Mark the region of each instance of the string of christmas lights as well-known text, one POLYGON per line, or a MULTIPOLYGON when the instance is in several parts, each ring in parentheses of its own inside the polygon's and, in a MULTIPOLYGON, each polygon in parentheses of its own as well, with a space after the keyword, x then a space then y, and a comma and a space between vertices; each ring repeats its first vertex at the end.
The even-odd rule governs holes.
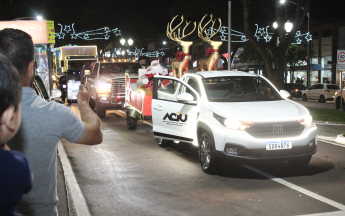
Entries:
MULTIPOLYGON (((262 39, 266 42, 270 42, 272 38, 273 33, 269 33, 268 30, 268 26, 261 28, 256 24, 255 24, 257 28, 256 29, 254 36, 258 41, 262 39)), ((312 34, 308 33, 303 34, 302 35, 300 31, 297 31, 295 37, 295 41, 291 44, 301 44, 304 39, 308 42, 312 40, 312 34)), ((243 33, 232 29, 231 32, 231 37, 240 37, 240 41, 235 39, 231 41, 233 42, 245 42, 249 40, 243 33)), ((226 26, 222 26, 219 32, 220 33, 220 37, 222 41, 228 41, 228 29, 226 26)), ((208 28, 207 31, 208 36, 212 35, 211 34, 211 27, 208 28)), ((279 36, 277 39, 277 43, 281 43, 279 41, 279 36)), ((214 27, 213 32, 218 31, 214 27)))
POLYGON ((71 35, 71 39, 75 39, 94 40, 109 40, 109 39, 111 35, 110 33, 112 33, 116 36, 120 36, 122 31, 117 28, 110 30, 109 27, 105 27, 94 30, 87 31, 78 33, 76 33, 74 27, 75 22, 71 25, 65 25, 65 27, 63 27, 63 25, 59 23, 60 28, 60 32, 59 33, 55 33, 55 37, 59 39, 64 39, 65 35, 70 33, 71 32, 70 37, 71 35))
MULTIPOLYGON (((134 56, 136 55, 150 57, 156 57, 163 56, 166 54, 162 51, 144 52, 143 53, 144 48, 137 49, 139 48, 135 47, 135 51, 127 51, 127 56, 134 56)), ((116 57, 125 55, 126 50, 124 50, 121 48, 114 48, 112 54, 112 56, 109 55, 111 55, 111 51, 104 52, 107 57, 116 57)))

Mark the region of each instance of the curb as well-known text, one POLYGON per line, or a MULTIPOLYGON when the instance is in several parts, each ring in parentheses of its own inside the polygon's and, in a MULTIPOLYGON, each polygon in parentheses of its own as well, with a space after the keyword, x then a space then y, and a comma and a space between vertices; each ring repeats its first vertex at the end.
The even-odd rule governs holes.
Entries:
POLYGON ((345 126, 345 123, 343 122, 331 122, 325 121, 327 122, 321 121, 315 121, 314 120, 315 124, 320 125, 324 125, 339 126, 345 126))
POLYGON ((86 202, 86 201, 81 191, 72 169, 72 167, 66 153, 61 141, 59 141, 58 144, 58 150, 60 159, 64 172, 65 181, 67 186, 69 200, 71 201, 73 209, 75 213, 71 215, 84 216, 91 216, 91 214, 86 202))
POLYGON ((337 137, 333 137, 321 136, 317 135, 317 140, 328 142, 334 143, 336 145, 340 146, 345 147, 345 137, 343 137, 340 141, 338 137, 339 135, 337 137))

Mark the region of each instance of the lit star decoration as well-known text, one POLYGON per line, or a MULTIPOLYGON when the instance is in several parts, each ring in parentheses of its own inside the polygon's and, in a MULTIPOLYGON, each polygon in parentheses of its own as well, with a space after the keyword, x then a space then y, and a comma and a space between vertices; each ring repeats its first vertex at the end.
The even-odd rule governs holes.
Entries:
POLYGON ((267 30, 267 28, 270 26, 266 26, 266 28, 262 27, 264 28, 258 28, 260 27, 256 24, 255 24, 257 28, 254 36, 257 40, 258 42, 261 39, 265 39, 266 42, 269 42, 272 38, 269 34, 267 30))
MULTIPOLYGON (((138 49, 136 46, 134 52, 130 51, 127 51, 127 52, 127 56, 133 56, 137 55, 149 57, 156 57, 163 56, 166 54, 162 51, 158 52, 160 51, 147 52, 143 53, 144 48, 138 49)), ((121 56, 123 51, 125 51, 127 50, 123 50, 120 48, 114 48, 112 53, 113 53, 111 57, 116 57, 121 56)), ((105 52, 106 56, 110 57, 110 51, 106 51, 108 52, 105 52)))
POLYGON ((63 26, 61 24, 57 24, 60 25, 60 32, 59 33, 55 33, 55 37, 58 37, 58 39, 64 39, 65 33, 62 32, 62 30, 63 26))
POLYGON ((307 36, 305 37, 308 42, 311 40, 312 40, 312 36, 309 32, 305 35, 307 36))
MULTIPOLYGON (((268 32, 268 25, 267 27, 259 28, 257 24, 255 24, 257 28, 255 33, 254 36, 257 40, 264 39, 266 43, 267 42, 270 42, 272 38, 273 33, 268 32)), ((236 38, 231 42, 245 42, 249 40, 245 35, 244 33, 231 29, 231 36, 236 38), (239 39, 235 39, 239 37, 241 39, 237 40, 239 39)), ((312 40, 312 35, 309 33, 301 34, 301 32, 297 30, 295 37, 296 41, 291 44, 301 44, 303 39, 303 38, 307 40, 308 41, 312 40)), ((228 29, 226 26, 222 26, 219 32, 221 41, 228 41, 228 29)), ((210 26, 208 30, 207 28, 207 35, 210 36, 211 34, 211 28, 210 26)), ((279 37, 277 37, 277 43, 281 43, 279 41, 279 37)), ((213 32, 218 31, 214 27, 213 32)))
POLYGON ((65 34, 71 32, 70 37, 71 35, 71 39, 75 39, 94 40, 109 40, 111 36, 109 33, 113 33, 116 36, 120 36, 122 31, 117 28, 113 29, 110 30, 109 27, 104 27, 99 29, 93 30, 77 33, 76 32, 74 28, 74 23, 71 25, 65 25, 65 29, 59 22, 60 29, 60 33, 55 33, 55 37, 59 39, 64 39, 65 34))
MULTIPOLYGON (((244 34, 240 32, 235 30, 231 30, 231 36, 237 38, 241 38, 238 40, 232 40, 232 42, 244 42, 248 41, 248 40, 244 34)), ((228 38, 228 27, 224 26, 222 26, 218 33, 219 34, 220 34, 221 41, 228 41, 227 36, 228 38)), ((208 30, 207 28, 207 35, 210 36, 211 34, 211 28, 210 26, 208 30)), ((213 32, 218 31, 214 27, 213 32)))
POLYGON ((307 40, 307 42, 311 41, 312 39, 312 35, 309 33, 301 34, 301 32, 299 31, 297 31, 295 36, 296 40, 296 41, 291 44, 298 44, 298 45, 302 44, 302 42, 303 38, 307 40))
POLYGON ((71 30, 71 29, 70 25, 65 25, 64 32, 65 30, 68 34, 71 30))
POLYGON ((146 52, 144 53, 142 52, 144 48, 139 49, 138 50, 136 46, 135 51, 136 52, 128 52, 132 54, 132 55, 136 55, 137 54, 141 56, 152 57, 156 57, 163 56, 166 54, 163 51, 159 52, 160 51, 146 52))

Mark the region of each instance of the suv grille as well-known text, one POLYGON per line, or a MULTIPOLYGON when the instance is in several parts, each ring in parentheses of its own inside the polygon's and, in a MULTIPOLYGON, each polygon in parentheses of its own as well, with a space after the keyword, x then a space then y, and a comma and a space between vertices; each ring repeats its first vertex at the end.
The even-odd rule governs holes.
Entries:
POLYGON ((125 78, 117 78, 119 79, 114 79, 112 80, 111 93, 114 94, 118 95, 119 96, 123 96, 124 98, 125 94, 125 78))
POLYGON ((247 133, 256 138, 277 138, 290 137, 294 137, 300 135, 303 131, 305 127, 302 125, 297 121, 289 121, 285 122, 274 122, 256 123, 251 127, 247 129, 246 130, 247 133))

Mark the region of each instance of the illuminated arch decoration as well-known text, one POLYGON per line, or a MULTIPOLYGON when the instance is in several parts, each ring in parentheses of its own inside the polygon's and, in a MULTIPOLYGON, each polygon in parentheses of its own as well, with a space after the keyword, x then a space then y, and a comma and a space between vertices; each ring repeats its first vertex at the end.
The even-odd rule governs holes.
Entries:
POLYGON ((267 30, 267 29, 269 26, 264 27, 262 28, 258 28, 260 27, 256 24, 255 24, 257 28, 255 33, 254 36, 257 40, 258 42, 260 39, 264 39, 267 43, 268 42, 272 39, 272 36, 270 36, 267 30))
MULTIPOLYGON (((237 38, 231 42, 245 42, 249 40, 245 35, 244 33, 237 31, 232 29, 231 32, 231 37, 237 38)), ((228 41, 228 27, 224 26, 223 25, 219 31, 220 37, 222 41, 228 41)), ((209 36, 211 35, 211 31, 212 27, 209 27, 209 29, 207 29, 207 35, 209 36)), ((213 28, 213 32, 216 32, 218 29, 213 28)))
MULTIPOLYGON (((268 32, 268 26, 261 28, 256 24, 255 24, 257 28, 256 29, 254 36, 258 41, 262 39, 266 42, 270 42, 272 38, 273 33, 268 32)), ((297 31, 295 37, 295 41, 291 44, 301 44, 303 40, 307 40, 307 42, 311 41, 312 39, 312 34, 308 33, 303 34, 302 35, 300 31, 297 31)), ((232 40, 232 42, 244 42, 248 41, 248 40, 244 33, 231 29, 231 36, 236 38, 234 39, 236 40, 232 40)), ((222 26, 218 34, 220 34, 220 37, 222 41, 228 41, 228 29, 226 26, 222 26)), ((207 35, 210 36, 211 34, 211 26, 207 31, 207 35)), ((279 37, 277 37, 277 43, 281 43, 279 41, 279 37)), ((213 32, 214 32, 218 29, 213 28, 213 32)))
POLYGON ((75 22, 71 25, 65 25, 65 27, 63 27, 63 25, 59 23, 60 28, 60 32, 59 33, 55 33, 55 37, 59 39, 64 39, 65 35, 70 33, 71 39, 75 39, 94 40, 109 40, 112 32, 115 36, 120 36, 122 31, 117 28, 110 30, 109 27, 104 27, 99 29, 76 33, 74 27, 75 22))
MULTIPOLYGON (((143 53, 144 48, 137 49, 139 48, 135 47, 135 51, 134 52, 130 51, 127 52, 127 56, 133 56, 137 55, 149 57, 154 57, 165 56, 165 53, 163 51, 159 51, 147 52, 143 53)), ((114 48, 113 52, 112 57, 123 56, 122 53, 124 51, 126 52, 126 50, 121 49, 123 48, 114 48), (120 54, 117 53, 120 52, 120 54)), ((108 57, 110 57, 110 51, 105 52, 106 56, 108 54, 107 58, 108 57)))
MULTIPOLYGON (((297 31, 295 37, 295 41, 292 43, 290 44, 294 44, 298 45, 302 44, 303 39, 306 39, 307 43, 308 42, 312 40, 312 34, 308 33, 310 32, 303 34, 302 35, 300 31, 297 31)), ((278 36, 277 39, 277 43, 280 43, 279 38, 278 36)))

